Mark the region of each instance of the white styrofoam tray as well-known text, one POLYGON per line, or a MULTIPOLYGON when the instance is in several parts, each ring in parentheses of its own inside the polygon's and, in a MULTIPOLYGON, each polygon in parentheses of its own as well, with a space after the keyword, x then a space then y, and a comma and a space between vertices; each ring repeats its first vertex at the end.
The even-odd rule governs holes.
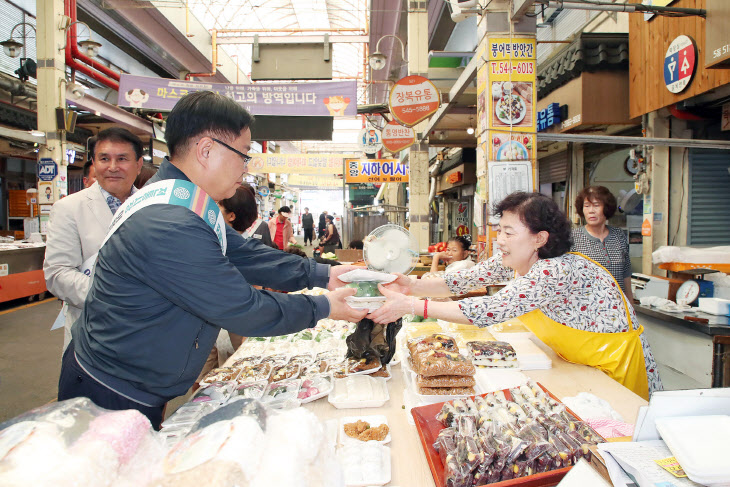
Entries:
POLYGON ((690 480, 705 485, 730 485, 730 465, 727 455, 730 450, 730 416, 724 415, 701 416, 669 417, 656 419, 656 428, 664 441, 686 473, 690 480))
POLYGON ((389 427, 387 419, 385 415, 370 415, 368 416, 352 416, 341 418, 339 422, 339 426, 338 430, 339 434, 339 444, 346 445, 351 443, 358 444, 369 443, 377 443, 383 445, 389 443, 392 439, 390 431, 387 435, 384 440, 379 441, 373 440, 366 442, 350 437, 344 432, 344 425, 350 423, 354 423, 359 420, 369 423, 370 427, 377 427, 384 424, 389 427))
POLYGON ((328 400, 333 406, 339 409, 352 408, 379 407, 385 404, 389 399, 389 394, 387 384, 385 380, 381 378, 374 378, 367 375, 351 375, 341 379, 335 379, 333 391, 329 394, 328 400))
POLYGON ((337 456, 343 468, 345 476, 345 486, 350 487, 361 487, 385 485, 391 481, 391 448, 372 442, 361 444, 349 444, 338 449, 337 456))

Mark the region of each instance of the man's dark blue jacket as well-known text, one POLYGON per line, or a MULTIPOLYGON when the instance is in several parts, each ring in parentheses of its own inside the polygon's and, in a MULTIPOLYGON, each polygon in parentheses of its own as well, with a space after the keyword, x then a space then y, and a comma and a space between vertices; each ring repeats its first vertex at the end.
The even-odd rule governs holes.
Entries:
MULTIPOLYGON (((158 406, 172 398, 186 393, 200 372, 221 328, 246 336, 272 336, 292 333, 315 325, 317 321, 329 315, 329 302, 326 297, 275 293, 252 289, 252 284, 288 291, 327 286, 329 266, 270 248, 255 239, 245 239, 227 226, 227 254, 223 255, 214 231, 196 214, 184 207, 172 205, 152 205, 136 212, 123 223, 100 250, 93 280, 81 317, 73 326, 72 333, 77 361, 94 378, 121 395, 148 406, 158 406)), ((163 179, 189 179, 166 159, 148 185, 163 179)))

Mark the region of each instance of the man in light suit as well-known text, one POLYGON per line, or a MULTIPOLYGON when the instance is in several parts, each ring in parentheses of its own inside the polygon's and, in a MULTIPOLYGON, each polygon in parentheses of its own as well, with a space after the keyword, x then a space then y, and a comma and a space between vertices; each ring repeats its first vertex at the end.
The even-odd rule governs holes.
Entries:
POLYGON ((114 127, 100 132, 93 148, 93 166, 97 181, 85 189, 62 199, 53 205, 48 224, 44 273, 48 290, 65 302, 64 342, 63 349, 67 347, 71 339, 71 325, 78 319, 91 283, 91 276, 96 255, 106 235, 114 213, 135 190, 133 183, 142 168, 142 142, 138 137, 125 129, 114 127))

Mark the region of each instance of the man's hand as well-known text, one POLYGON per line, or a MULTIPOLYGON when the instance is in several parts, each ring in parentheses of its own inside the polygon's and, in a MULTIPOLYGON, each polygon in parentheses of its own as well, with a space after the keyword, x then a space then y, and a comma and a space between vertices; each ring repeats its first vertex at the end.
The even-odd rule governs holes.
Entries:
POLYGON ((336 320, 344 320, 357 323, 364 318, 367 313, 367 309, 354 309, 347 304, 344 300, 345 297, 354 295, 357 291, 355 288, 342 288, 330 292, 325 295, 328 299, 330 303, 330 313, 328 318, 336 320))
POLYGON ((395 275, 398 276, 396 280, 390 283, 384 285, 385 289, 399 293, 407 295, 412 295, 413 287, 414 283, 412 279, 400 273, 396 273, 395 275))
POLYGON ((330 274, 330 278, 328 284, 327 289, 331 291, 343 287, 346 283, 340 280, 339 276, 345 273, 350 271, 359 269, 363 269, 362 267, 347 265, 340 265, 338 266, 331 266, 330 274))
POLYGON ((393 322, 405 315, 414 312, 417 314, 422 311, 422 308, 417 309, 419 304, 414 297, 407 296, 401 293, 379 284, 379 289, 382 295, 386 297, 386 300, 382 306, 368 315, 368 318, 377 323, 385 324, 393 322))

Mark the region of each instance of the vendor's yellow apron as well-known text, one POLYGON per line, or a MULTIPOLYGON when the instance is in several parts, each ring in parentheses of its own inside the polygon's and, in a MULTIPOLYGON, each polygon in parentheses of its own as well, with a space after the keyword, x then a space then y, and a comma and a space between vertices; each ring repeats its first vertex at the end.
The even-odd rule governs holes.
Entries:
MULTIPOLYGON (((625 297, 621 292, 628 323, 631 331, 614 333, 600 333, 575 329, 556 322, 548 317, 540 310, 530 312, 518 318, 527 328, 565 360, 570 362, 588 365, 600 369, 612 378, 645 399, 649 399, 648 382, 643 349, 640 337, 644 327, 640 325, 634 331, 625 297)), ((581 254, 576 253, 596 264, 601 265, 581 254)))

